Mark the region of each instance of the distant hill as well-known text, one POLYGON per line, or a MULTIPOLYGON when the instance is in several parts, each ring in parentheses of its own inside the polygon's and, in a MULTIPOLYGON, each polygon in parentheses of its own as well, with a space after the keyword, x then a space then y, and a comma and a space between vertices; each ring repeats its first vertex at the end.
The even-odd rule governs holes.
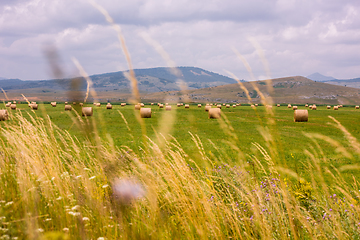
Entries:
POLYGON ((325 81, 325 83, 337 85, 342 86, 357 88, 360 88, 360 78, 356 78, 352 79, 345 79, 341 80, 339 79, 327 81, 325 81))
POLYGON ((309 79, 315 81, 319 81, 323 82, 332 80, 336 80, 336 79, 330 76, 325 76, 317 72, 312 74, 306 77, 309 79))
POLYGON ((6 78, 0 77, 0 80, 4 80, 8 78, 6 78))
MULTIPOLYGON (((360 104, 360 89, 333 85, 320 82, 315 82, 307 78, 299 76, 269 80, 249 82, 242 83, 248 89, 251 100, 251 102, 257 103, 261 103, 260 94, 255 89, 253 85, 257 86, 261 93, 266 97, 271 97, 274 103, 282 103, 303 104, 307 103, 326 104, 360 104), (270 89, 268 86, 270 83, 270 89)), ((232 102, 249 103, 249 101, 244 90, 242 90, 239 84, 229 84, 227 85, 193 90, 189 90, 186 96, 182 96, 176 92, 172 92, 147 94, 142 98, 151 100, 158 99, 158 100, 165 99, 170 102, 171 101, 177 102, 187 98, 194 102, 232 102)))
MULTIPOLYGON (((138 69, 134 69, 138 82, 139 90, 143 92, 150 92, 167 91, 180 90, 177 77, 170 73, 171 69, 166 67, 158 67, 160 68, 138 69)), ((58 91, 81 90, 85 90, 87 85, 85 79, 80 78, 75 81, 72 79, 59 79, 35 81, 23 81, 18 79, 0 80, 0 88, 7 90, 24 90, 29 89, 43 91, 58 91)), ((228 77, 199 68, 193 67, 178 67, 182 75, 181 78, 187 85, 189 89, 195 89, 222 85, 236 82, 236 81, 228 77)), ((131 86, 129 80, 124 76, 124 72, 118 72, 99 74, 90 76, 93 82, 93 86, 96 91, 117 91, 123 93, 131 93, 131 86)))

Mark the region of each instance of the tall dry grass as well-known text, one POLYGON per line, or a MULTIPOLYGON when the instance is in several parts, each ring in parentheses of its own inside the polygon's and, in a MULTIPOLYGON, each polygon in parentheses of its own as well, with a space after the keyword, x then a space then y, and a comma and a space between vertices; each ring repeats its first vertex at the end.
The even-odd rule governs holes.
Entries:
MULTIPOLYGON (((359 196, 358 182, 355 178, 351 183, 343 181, 342 170, 354 168, 349 166, 338 169, 323 169, 320 162, 327 160, 316 141, 327 137, 311 134, 307 135, 314 143, 314 148, 307 151, 308 157, 307 168, 310 178, 306 181, 271 157, 268 150, 256 143, 253 144, 256 150, 249 162, 241 162, 237 165, 218 164, 221 160, 215 161, 203 148, 201 140, 195 135, 190 135, 197 147, 202 158, 195 161, 205 161, 209 167, 201 169, 182 149, 175 139, 164 140, 165 146, 160 148, 153 140, 148 138, 139 154, 126 147, 118 148, 112 144, 111 139, 90 140, 81 143, 73 136, 53 125, 49 119, 32 118, 28 120, 18 112, 13 117, 12 123, 7 123, 1 130, 0 177, 0 206, 1 238, 6 239, 62 239, 117 239, 121 238, 130 239, 248 239, 257 238, 290 239, 359 238, 360 217, 358 200, 359 196), (324 175, 332 177, 330 183, 324 181, 324 175)), ((336 124, 355 147, 357 142, 340 123, 336 124)), ((231 129, 228 122, 222 119, 224 125, 231 129)), ((340 153, 342 148, 338 146, 340 153)))

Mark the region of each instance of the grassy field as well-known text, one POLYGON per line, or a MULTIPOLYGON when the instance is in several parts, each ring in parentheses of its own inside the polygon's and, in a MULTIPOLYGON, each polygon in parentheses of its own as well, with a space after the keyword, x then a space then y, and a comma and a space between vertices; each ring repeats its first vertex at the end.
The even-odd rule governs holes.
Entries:
POLYGON ((152 105, 152 118, 139 120, 133 105, 113 105, 113 109, 107 110, 104 104, 100 107, 94 107, 94 116, 86 118, 76 115, 81 108, 75 105, 73 111, 64 111, 64 104, 59 104, 54 108, 49 104, 39 105, 39 110, 33 111, 25 104, 17 104, 17 110, 10 110, 10 121, 0 122, 2 143, 1 162, 1 192, 0 216, 4 236, 14 239, 67 239, 116 239, 120 238, 145 239, 173 238, 177 239, 240 238, 244 239, 269 237, 277 239, 298 238, 343 238, 339 233, 346 234, 345 238, 360 237, 358 226, 360 221, 358 201, 359 195, 357 184, 360 148, 356 139, 360 139, 359 111, 352 107, 341 108, 337 111, 319 105, 316 110, 309 110, 309 122, 293 122, 293 111, 285 106, 275 107, 268 113, 263 105, 253 110, 250 106, 222 107, 222 119, 209 119, 204 109, 191 104, 190 109, 173 106, 170 112, 152 105), (137 197, 124 197, 124 190, 117 194, 117 189, 127 188, 129 184, 137 197), (146 194, 138 188, 146 188, 146 194))

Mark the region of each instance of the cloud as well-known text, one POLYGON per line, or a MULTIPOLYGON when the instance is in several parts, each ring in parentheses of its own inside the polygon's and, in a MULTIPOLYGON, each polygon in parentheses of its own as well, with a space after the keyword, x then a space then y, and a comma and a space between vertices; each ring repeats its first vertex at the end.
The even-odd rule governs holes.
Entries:
MULTIPOLYGON (((240 78, 249 79, 249 75, 236 55, 231 49, 235 48, 248 60, 256 77, 265 76, 264 68, 255 48, 248 39, 253 37, 261 46, 269 63, 272 77, 299 75, 306 76, 314 72, 318 72, 340 78, 360 77, 358 53, 360 49, 360 2, 356 0, 344 2, 337 1, 263 0, 246 1, 224 0, 201 0, 197 1, 183 0, 146 0, 123 1, 104 0, 99 2, 121 26, 131 55, 134 67, 143 68, 162 66, 167 65, 157 52, 143 40, 139 33, 145 32, 161 44, 178 66, 196 66, 225 75, 225 70, 233 72, 240 78)), ((44 44, 53 43, 58 49, 69 75, 74 74, 74 68, 70 60, 72 56, 76 57, 90 74, 122 70, 128 69, 115 32, 108 24, 102 15, 85 0, 76 1, 68 0, 18 0, 14 1, 4 0, 0 4, 0 77, 17 77, 23 79, 41 79, 50 78, 46 60, 43 55, 44 44)))

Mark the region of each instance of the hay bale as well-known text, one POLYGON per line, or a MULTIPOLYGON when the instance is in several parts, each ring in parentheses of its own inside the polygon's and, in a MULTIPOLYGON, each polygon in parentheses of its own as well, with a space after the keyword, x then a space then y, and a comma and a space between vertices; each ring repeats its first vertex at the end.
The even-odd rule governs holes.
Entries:
POLYGON ((2 109, 1 111, 0 109, 0 121, 7 121, 8 119, 8 111, 6 109, 2 109))
POLYGON ((308 104, 305 104, 305 107, 308 107, 308 104))
POLYGON ((312 109, 312 105, 309 105, 309 109, 312 109))
POLYGON ((329 105, 328 104, 327 109, 331 109, 331 106, 329 105))
POLYGON ((155 105, 153 104, 155 103, 151 103, 151 106, 155 105))
POLYGON ((11 104, 10 107, 12 110, 16 110, 16 104, 11 104))
POLYGON ((93 108, 91 107, 83 107, 82 110, 82 116, 92 116, 93 114, 93 108))
POLYGON ((181 104, 179 103, 177 103, 177 107, 181 107, 181 104))
POLYGON ((170 104, 166 103, 165 102, 165 106, 168 106, 170 104))
POLYGON ((359 109, 359 106, 355 106, 355 109, 359 109))
POLYGON ((266 108, 270 110, 270 108, 271 110, 273 106, 271 105, 266 105, 266 108))
POLYGON ((12 103, 10 102, 9 102, 4 106, 9 107, 10 107, 12 103))
POLYGON ((286 107, 291 108, 292 107, 291 104, 287 104, 289 105, 286 107))
POLYGON ((211 106, 213 106, 212 102, 210 105, 211 106))
POLYGON ((218 103, 217 108, 221 109, 222 107, 220 103, 219 105, 218 103))
POLYGON ((223 107, 224 106, 227 104, 223 103, 223 107))
POLYGON ((233 104, 233 108, 236 108, 236 106, 237 105, 233 104))
POLYGON ((164 106, 165 105, 161 104, 160 103, 159 108, 164 108, 164 106))
POLYGON ((76 102, 73 102, 73 105, 76 105, 76 102))
POLYGON ((126 103, 121 103, 121 107, 127 106, 126 105, 126 103))
POLYGON ((65 105, 65 111, 71 111, 72 110, 72 106, 70 105, 65 105))
POLYGON ((205 111, 207 111, 208 113, 209 109, 211 109, 211 106, 205 106, 205 111))
POLYGON ((135 110, 140 110, 141 106, 138 104, 137 103, 134 107, 135 110))
POLYGON ((294 109, 292 110, 297 110, 298 107, 296 106, 291 107, 294 109))
POLYGON ((30 105, 31 109, 36 110, 38 110, 38 104, 32 104, 30 105))
POLYGON ((307 122, 308 120, 308 110, 295 110, 294 113, 294 121, 297 122, 307 122))
POLYGON ((143 107, 144 107, 144 103, 140 103, 140 106, 143 107))
POLYGON ((85 104, 82 103, 79 103, 79 104, 81 107, 85 104))
MULTIPOLYGON (((69 103, 67 102, 63 103, 66 105, 69 103)), ((32 103, 33 103, 33 102, 32 101, 32 103)))
POLYGON ((151 108, 141 108, 140 110, 140 114, 141 118, 151 118, 151 108))
POLYGON ((216 119, 221 117, 221 109, 219 108, 210 108, 208 112, 209 112, 208 117, 209 115, 209 119, 214 119, 212 118, 216 119))
POLYGON ((230 108, 230 105, 228 104, 226 104, 226 108, 230 108))
POLYGON ((171 111, 171 106, 167 105, 165 108, 166 111, 171 111))
POLYGON ((313 105, 312 108, 312 110, 317 110, 317 109, 316 105, 313 105))
POLYGON ((16 101, 13 101, 13 104, 16 104, 16 101))
POLYGON ((280 107, 280 104, 277 104, 277 107, 280 107))
POLYGON ((201 108, 202 105, 200 104, 198 104, 198 108, 201 108))
POLYGON ((101 106, 101 103, 96 103, 96 106, 99 107, 101 106))
POLYGON ((255 107, 258 107, 258 104, 255 104, 255 107))
POLYGON ((334 110, 338 110, 338 106, 334 106, 333 109, 334 110))
POLYGON ((106 106, 106 109, 112 109, 112 106, 109 102, 106 106))
POLYGON ((254 106, 252 103, 251 108, 255 108, 255 104, 254 106))
POLYGON ((57 103, 55 102, 51 102, 51 106, 54 107, 58 106, 57 105, 57 103))
POLYGON ((189 104, 185 104, 185 108, 189 108, 189 104))
POLYGON ((181 107, 182 106, 185 104, 181 103, 181 107))
POLYGON ((339 105, 340 108, 343 108, 343 105, 339 105))

